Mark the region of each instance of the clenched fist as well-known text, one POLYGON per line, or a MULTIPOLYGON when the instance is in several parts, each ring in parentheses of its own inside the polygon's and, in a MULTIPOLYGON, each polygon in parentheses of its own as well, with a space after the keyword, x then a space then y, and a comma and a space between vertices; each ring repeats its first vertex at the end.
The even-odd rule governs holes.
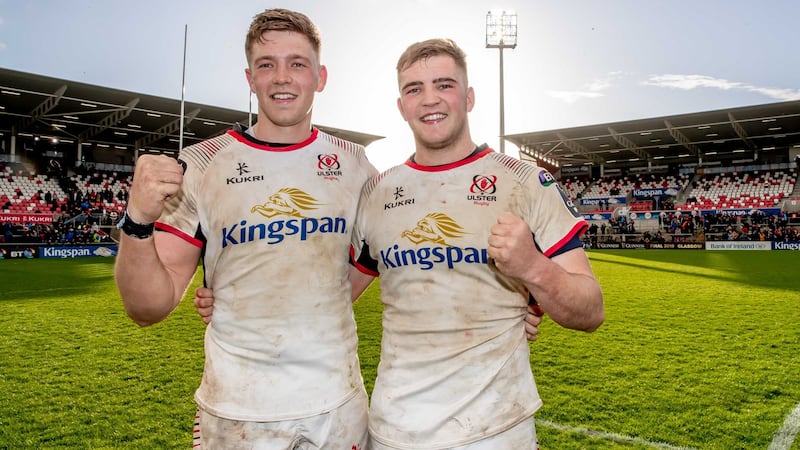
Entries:
POLYGON ((143 155, 138 158, 135 168, 133 180, 127 208, 129 217, 134 221, 140 223, 153 223, 158 219, 164 208, 165 201, 179 191, 183 178, 184 167, 176 160, 164 155, 143 155))
POLYGON ((519 279, 525 279, 526 275, 540 258, 546 258, 536 249, 532 233, 527 223, 515 215, 508 213, 504 213, 498 216, 496 225, 491 227, 487 250, 488 256, 494 259, 497 269, 507 276, 519 279))

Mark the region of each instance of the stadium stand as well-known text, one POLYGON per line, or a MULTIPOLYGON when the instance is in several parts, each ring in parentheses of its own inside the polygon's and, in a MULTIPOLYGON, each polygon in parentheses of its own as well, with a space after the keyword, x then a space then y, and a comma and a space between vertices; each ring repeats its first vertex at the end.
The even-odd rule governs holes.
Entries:
POLYGON ((90 174, 78 172, 68 176, 59 173, 39 174, 30 164, 8 163, 0 165, 0 211, 6 214, 52 217, 52 223, 42 223, 10 221, 3 221, 0 242, 11 243, 43 243, 62 244, 110 241, 110 230, 114 221, 124 209, 127 199, 127 188, 129 184, 127 176, 119 177, 113 172, 94 171, 90 174))
POLYGON ((796 176, 789 171, 779 171, 755 172, 749 173, 718 174, 711 176, 702 176, 693 183, 694 187, 686 194, 690 200, 685 203, 685 209, 701 209, 758 208, 772 208, 778 206, 781 201, 792 193, 796 184, 796 176))
POLYGON ((657 189, 682 188, 688 181, 688 176, 684 175, 674 175, 660 176, 653 174, 652 175, 636 176, 626 176, 621 179, 607 178, 603 178, 592 184, 583 196, 583 198, 604 198, 612 196, 627 196, 635 189, 657 189))
POLYGON ((574 200, 581 198, 583 193, 591 181, 588 177, 566 177, 560 181, 568 197, 574 200))
POLYGON ((583 208, 583 212, 607 211, 617 206, 628 205, 633 211, 647 211, 661 208, 651 199, 635 199, 632 194, 638 190, 652 190, 657 189, 669 192, 674 197, 689 184, 689 175, 671 174, 641 174, 627 176, 620 178, 604 177, 586 184, 584 189, 573 195, 568 188, 567 193, 571 198, 579 203, 583 200, 591 207, 583 208))
POLYGON ((4 213, 42 213, 46 212, 61 213, 62 207, 66 200, 66 196, 57 180, 53 180, 49 176, 36 173, 30 169, 21 165, 5 166, 0 173, 0 204, 4 213))
POLYGON ((581 210, 592 217, 586 239, 588 247, 597 242, 698 242, 708 240, 761 240, 784 241, 797 239, 800 222, 800 200, 792 196, 798 195, 797 168, 782 168, 771 170, 754 170, 746 172, 725 172, 723 167, 715 174, 689 176, 685 174, 643 175, 632 174, 618 178, 606 177, 586 182, 583 192, 574 188, 577 184, 574 178, 568 178, 567 182, 572 188, 565 190, 576 203, 589 201, 581 210), (645 195, 635 196, 634 193, 648 194, 650 189, 664 196, 649 198, 645 195), (605 206, 605 199, 615 199, 615 203, 605 206))

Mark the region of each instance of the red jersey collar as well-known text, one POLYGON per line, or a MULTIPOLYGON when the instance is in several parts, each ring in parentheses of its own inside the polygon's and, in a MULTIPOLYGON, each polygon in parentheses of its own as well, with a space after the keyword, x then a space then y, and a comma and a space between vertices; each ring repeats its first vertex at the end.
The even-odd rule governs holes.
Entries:
POLYGON ((317 138, 319 130, 315 127, 312 127, 310 136, 306 139, 298 143, 284 146, 272 146, 267 142, 259 140, 236 130, 229 130, 226 132, 240 142, 251 147, 262 150, 278 152, 283 152, 295 150, 302 148, 310 144, 317 138))

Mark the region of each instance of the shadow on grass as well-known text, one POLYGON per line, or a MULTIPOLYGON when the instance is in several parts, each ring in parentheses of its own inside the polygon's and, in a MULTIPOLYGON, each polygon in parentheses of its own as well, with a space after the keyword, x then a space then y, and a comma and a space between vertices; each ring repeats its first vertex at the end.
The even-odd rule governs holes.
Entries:
POLYGON ((0 270, 2 270, 4 287, 0 292, 0 301, 35 299, 58 296, 60 292, 68 293, 72 296, 93 292, 100 286, 108 283, 113 277, 114 258, 91 258, 65 260, 61 259, 48 259, 10 260, 0 261, 0 270))
POLYGON ((743 285, 777 289, 796 289, 798 284, 792 270, 786 268, 797 267, 800 262, 800 253, 788 251, 717 251, 695 250, 639 250, 607 251, 589 251, 588 254, 591 262, 623 266, 657 273, 695 276, 700 278, 737 283, 743 285), (704 268, 716 273, 703 273, 704 268))

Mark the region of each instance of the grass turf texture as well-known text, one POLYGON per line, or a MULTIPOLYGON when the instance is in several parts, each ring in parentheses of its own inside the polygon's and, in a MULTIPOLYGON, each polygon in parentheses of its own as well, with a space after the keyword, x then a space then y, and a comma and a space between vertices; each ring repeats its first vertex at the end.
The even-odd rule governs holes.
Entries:
MULTIPOLYGON (((546 318, 541 327, 539 340, 531 345, 531 364, 545 405, 537 414, 541 450, 685 448, 710 449, 767 449, 776 431, 800 401, 800 295, 796 276, 800 254, 791 252, 637 251, 590 251, 592 266, 605 291, 606 323, 593 335, 562 329, 546 318)), ((202 370, 202 325, 188 297, 165 322, 141 329, 126 317, 113 282, 113 259, 96 258, 72 260, 0 260, 0 448, 188 448, 195 409, 192 398, 202 370)), ((372 389, 380 348, 380 301, 376 282, 355 305, 362 370, 368 390, 372 389)), ((799 450, 797 441, 789 448, 799 450)))

